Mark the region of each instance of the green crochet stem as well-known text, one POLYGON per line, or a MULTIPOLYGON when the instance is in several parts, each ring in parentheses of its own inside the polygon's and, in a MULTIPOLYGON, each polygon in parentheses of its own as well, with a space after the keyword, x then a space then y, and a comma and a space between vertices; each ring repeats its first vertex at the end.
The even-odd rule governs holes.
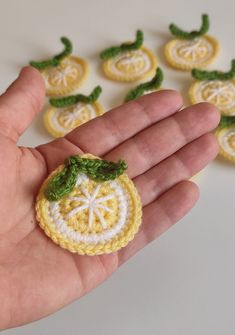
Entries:
POLYGON ((40 62, 32 61, 31 60, 30 65, 38 69, 38 70, 42 70, 48 67, 57 66, 58 66, 63 59, 68 56, 72 53, 72 45, 71 41, 67 38, 65 37, 61 37, 61 42, 62 42, 64 46, 64 50, 60 53, 56 55, 52 58, 44 61, 38 61, 40 62))
POLYGON ((145 83, 141 84, 137 86, 129 92, 125 98, 125 102, 127 102, 138 98, 139 97, 143 96, 145 92, 149 91, 156 90, 160 87, 163 81, 164 77, 163 72, 161 69, 162 68, 157 68, 156 73, 152 80, 145 83))
POLYGON ((81 102, 87 104, 93 104, 99 97, 102 91, 102 89, 100 86, 96 86, 90 95, 86 96, 81 94, 69 96, 61 98, 51 98, 49 101, 49 103, 53 106, 58 108, 62 108, 76 104, 79 102, 81 102))
POLYGON ((181 29, 176 25, 174 24, 170 24, 169 28, 172 34, 177 37, 183 39, 191 40, 199 37, 204 35, 208 32, 210 24, 209 20, 209 16, 207 14, 203 14, 202 17, 202 22, 200 30, 196 31, 187 32, 181 29))
POLYGON ((128 51, 131 51, 140 49, 143 43, 144 37, 144 35, 142 31, 141 30, 137 30, 136 34, 136 38, 135 42, 131 43, 124 43, 119 46, 114 46, 104 50, 105 51, 101 52, 100 57, 102 60, 106 60, 114 57, 120 54, 121 53, 128 51))
POLYGON ((228 127, 234 124, 235 124, 235 116, 221 116, 220 123, 219 122, 219 127, 224 128, 224 127, 228 127))
POLYGON ((63 197, 71 192, 75 186, 78 174, 80 173, 84 173, 91 179, 95 181, 102 182, 115 179, 123 173, 127 169, 127 165, 125 161, 121 160, 117 163, 112 162, 98 159, 82 158, 78 156, 70 156, 65 162, 65 166, 63 170, 52 177, 49 182, 44 192, 45 197, 50 201, 58 201, 63 197))
POLYGON ((234 58, 231 62, 231 67, 230 71, 226 72, 216 71, 208 71, 197 69, 193 69, 192 72, 192 76, 196 79, 200 81, 207 80, 233 80, 231 79, 235 78, 235 60, 234 58))

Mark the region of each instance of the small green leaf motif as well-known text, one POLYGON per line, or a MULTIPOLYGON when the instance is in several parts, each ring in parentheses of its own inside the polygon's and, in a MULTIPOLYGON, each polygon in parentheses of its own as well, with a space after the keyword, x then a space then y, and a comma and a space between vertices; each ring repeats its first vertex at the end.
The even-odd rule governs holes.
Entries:
POLYGON ((91 179, 98 182, 102 182, 115 179, 121 175, 127 169, 127 165, 125 161, 121 160, 117 163, 99 159, 84 158, 77 156, 71 156, 65 161, 65 165, 64 169, 56 174, 50 179, 44 192, 46 199, 50 201, 58 201, 63 197, 71 192, 75 186, 78 174, 80 173, 84 173, 91 179))
POLYGON ((191 40, 199 37, 204 35, 208 32, 210 24, 209 21, 209 17, 207 14, 203 14, 202 17, 202 23, 200 29, 197 31, 193 30, 195 31, 188 32, 183 30, 176 25, 172 23, 173 24, 170 24, 169 28, 172 34, 173 35, 179 38, 184 39, 191 40))
POLYGON ((57 66, 58 66, 63 59, 68 56, 72 53, 72 45, 71 41, 67 38, 65 37, 61 37, 61 42, 62 42, 64 46, 64 50, 60 53, 56 55, 52 58, 44 61, 30 61, 30 65, 38 69, 39 70, 43 70, 48 67, 57 66))
POLYGON ((75 165, 67 165, 63 170, 52 177, 47 186, 44 192, 45 197, 50 201, 57 201, 67 194, 69 194, 75 186, 77 177, 79 171, 77 166, 75 165))
POLYGON ((102 91, 102 89, 100 86, 96 86, 89 96, 85 96, 87 95, 78 94, 60 98, 51 98, 49 101, 51 105, 58 108, 62 108, 76 104, 80 102, 87 104, 92 104, 96 101, 97 101, 102 91))
POLYGON ((235 116, 221 116, 220 123, 219 122, 219 127, 222 128, 228 127, 234 124, 235 126, 235 116))
POLYGON ((136 35, 136 40, 132 43, 124 43, 119 46, 114 46, 104 50, 105 51, 101 52, 100 57, 102 60, 106 60, 112 58, 113 58, 122 53, 127 51, 131 51, 140 49, 143 43, 144 37, 144 35, 142 31, 141 30, 137 30, 136 35))
POLYGON ((139 97, 143 96, 145 92, 149 91, 156 90, 160 87, 163 81, 164 77, 164 75, 162 69, 158 67, 155 75, 152 79, 152 80, 145 83, 143 83, 137 86, 128 93, 125 99, 125 102, 127 102, 138 98, 139 97))
POLYGON ((197 69, 193 69, 192 72, 192 76, 196 79, 200 81, 207 80, 220 80, 224 81, 227 80, 231 80, 235 78, 235 60, 234 58, 231 62, 231 68, 228 72, 214 71, 208 71, 197 69))

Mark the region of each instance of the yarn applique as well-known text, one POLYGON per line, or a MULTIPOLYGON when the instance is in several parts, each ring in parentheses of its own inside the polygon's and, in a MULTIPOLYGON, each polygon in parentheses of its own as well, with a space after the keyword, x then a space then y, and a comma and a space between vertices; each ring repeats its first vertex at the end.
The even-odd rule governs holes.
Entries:
POLYGON ((125 98, 125 102, 127 102, 138 98, 142 96, 147 92, 151 92, 156 90, 160 88, 164 78, 163 71, 162 72, 161 68, 157 68, 156 73, 152 80, 149 81, 145 83, 143 83, 137 86, 136 87, 129 91, 125 98))
POLYGON ((182 30, 174 24, 170 24, 169 28, 172 34, 172 35, 176 37, 165 45, 164 52, 166 59, 170 65, 174 68, 182 70, 190 70, 194 68, 201 68, 205 67, 213 61, 216 57, 219 51, 219 45, 216 39, 206 34, 209 29, 209 18, 205 13, 202 17, 202 24, 200 30, 196 31, 187 32, 182 30))
POLYGON ((97 101, 102 91, 101 86, 96 86, 89 96, 87 96, 80 94, 65 97, 61 98, 51 98, 49 101, 51 105, 45 112, 44 117, 44 123, 46 128, 51 135, 55 137, 62 137, 75 128, 88 121, 94 118, 103 114, 103 108, 99 102, 97 101))
POLYGON ((235 59, 233 59, 231 63, 231 67, 230 71, 226 72, 214 71, 205 71, 198 69, 192 69, 192 75, 196 80, 191 86, 189 90, 189 95, 192 103, 205 102, 213 103, 220 111, 224 115, 229 115, 227 116, 235 115, 235 59))
POLYGON ((62 37, 61 40, 65 48, 64 51, 48 60, 36 62, 31 60, 30 65, 38 69, 41 73, 45 80, 46 92, 47 96, 62 96, 70 93, 79 87, 86 78, 88 74, 88 66, 87 62, 83 59, 79 57, 71 55, 72 51, 72 44, 70 40, 66 37, 62 37))
POLYGON ((36 209, 37 219, 40 226, 44 231, 55 243, 68 250, 83 255, 99 255, 105 253, 112 253, 127 245, 134 237, 140 227, 142 216, 142 207, 139 195, 133 183, 124 172, 127 167, 126 163, 121 160, 117 163, 107 161, 99 159, 89 154, 79 156, 71 156, 66 160, 64 165, 59 166, 44 182, 39 192, 36 203, 36 209))
POLYGON ((235 116, 222 116, 221 119, 219 126, 215 132, 219 145, 220 149, 220 155, 221 155, 226 159, 235 163, 235 116))
POLYGON ((189 180, 195 183, 197 183, 199 179, 202 175, 204 171, 205 170, 202 170, 200 171, 191 177, 189 180))
POLYGON ((153 75, 155 70, 157 66, 157 61, 155 56, 152 51, 145 47, 143 45, 144 36, 142 31, 138 30, 136 34, 136 38, 135 42, 131 43, 131 42, 124 43, 119 46, 114 46, 107 49, 100 53, 100 57, 103 61, 103 69, 106 76, 110 79, 118 81, 130 82, 145 78, 153 75))

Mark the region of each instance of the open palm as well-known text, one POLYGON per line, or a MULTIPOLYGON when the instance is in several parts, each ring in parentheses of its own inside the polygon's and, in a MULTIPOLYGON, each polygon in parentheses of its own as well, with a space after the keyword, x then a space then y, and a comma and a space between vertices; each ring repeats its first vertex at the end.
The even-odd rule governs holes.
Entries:
POLYGON ((197 186, 187 180, 205 166, 217 153, 217 144, 210 132, 218 124, 219 116, 214 107, 208 104, 199 104, 180 111, 182 100, 179 94, 173 91, 163 91, 146 96, 117 108, 94 120, 76 129, 63 138, 58 139, 34 149, 16 146, 18 139, 39 111, 44 100, 44 85, 40 74, 35 69, 28 67, 23 69, 19 77, 0 98, 0 259, 0 329, 12 327, 38 319, 55 311, 86 293, 103 281, 131 256, 171 226, 190 210, 198 198, 197 186), (116 161, 123 158, 128 164, 128 174, 133 180, 140 194, 143 205, 143 222, 140 230, 133 241, 125 248, 114 254, 90 257, 73 254, 55 245, 37 225, 34 208, 35 197, 41 184, 47 175, 70 155, 83 153, 88 152, 107 159, 116 161))

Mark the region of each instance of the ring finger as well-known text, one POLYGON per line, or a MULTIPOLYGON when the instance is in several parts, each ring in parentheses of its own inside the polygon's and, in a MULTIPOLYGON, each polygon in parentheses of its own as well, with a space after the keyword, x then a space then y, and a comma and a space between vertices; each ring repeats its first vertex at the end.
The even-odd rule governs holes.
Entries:
POLYGON ((131 178, 134 178, 144 173, 179 150, 186 145, 191 142, 214 129, 217 125, 219 121, 219 114, 214 106, 207 103, 201 103, 187 108, 155 124, 139 133, 130 139, 126 141, 105 155, 105 159, 111 160, 124 159, 128 165, 128 173, 131 178))
POLYGON ((147 205, 155 200, 164 193, 171 188, 182 181, 190 178, 201 170, 217 155, 218 149, 218 145, 213 135, 211 134, 207 134, 187 145, 170 157, 143 174, 137 177, 133 180, 140 194, 143 206, 147 205))

